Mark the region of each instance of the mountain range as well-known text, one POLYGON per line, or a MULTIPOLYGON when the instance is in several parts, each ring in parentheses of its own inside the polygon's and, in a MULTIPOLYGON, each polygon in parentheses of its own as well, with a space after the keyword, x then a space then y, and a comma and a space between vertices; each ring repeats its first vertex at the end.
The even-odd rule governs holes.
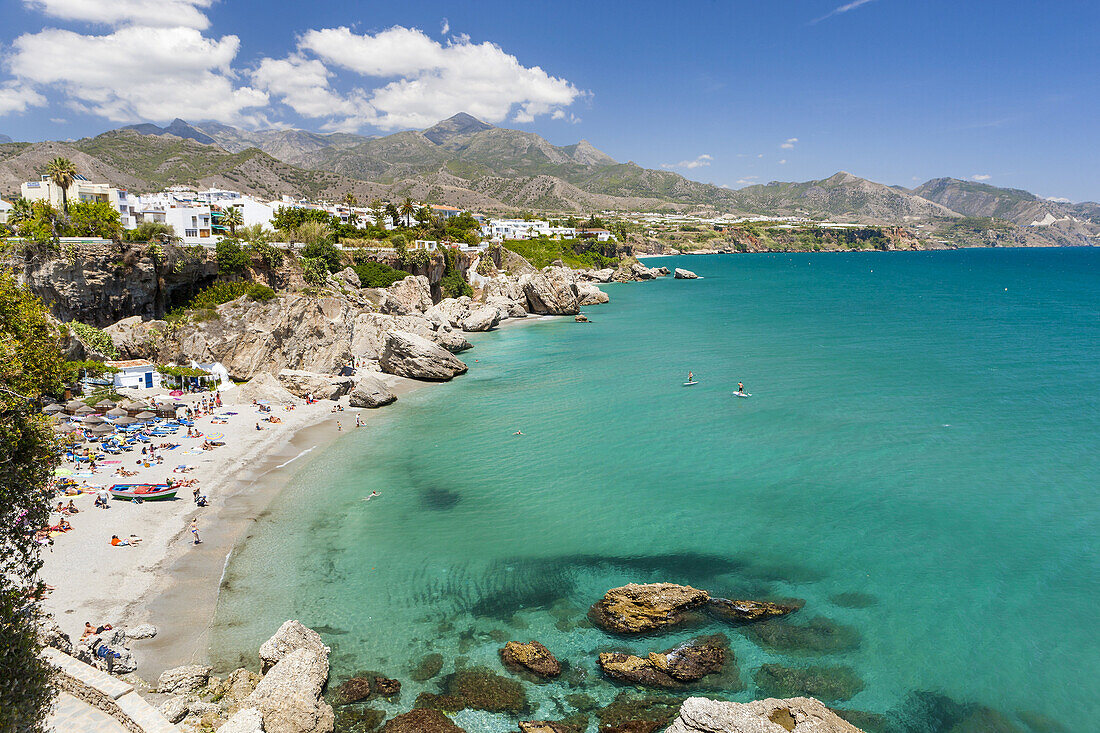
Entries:
POLYGON ((521 209, 585 213, 593 210, 715 212, 751 215, 798 216, 874 224, 947 226, 967 218, 994 218, 1023 229, 1029 242, 1060 244, 1096 244, 1100 239, 1100 204, 1053 201, 1024 191, 951 178, 933 179, 913 189, 881 184, 844 172, 816 181, 767 183, 735 190, 690 180, 672 171, 645 169, 632 162, 620 163, 585 140, 566 146, 555 146, 537 134, 491 126, 463 112, 422 131, 405 131, 378 137, 287 129, 251 131, 216 123, 189 123, 179 119, 163 127, 145 122, 72 142, 0 143, 0 193, 15 190, 21 181, 35 179, 47 160, 57 155, 70 156, 86 176, 136 190, 155 190, 174 183, 227 187, 262 196, 290 195, 335 199, 350 191, 362 200, 410 197, 493 212, 521 209))

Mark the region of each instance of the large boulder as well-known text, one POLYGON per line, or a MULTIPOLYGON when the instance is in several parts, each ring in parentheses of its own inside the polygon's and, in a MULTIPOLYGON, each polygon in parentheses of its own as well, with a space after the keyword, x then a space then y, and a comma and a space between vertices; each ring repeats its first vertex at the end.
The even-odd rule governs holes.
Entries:
POLYGON ((630 683, 663 688, 676 688, 722 670, 726 660, 728 641, 723 636, 694 640, 665 651, 641 657, 619 652, 601 653, 598 657, 598 663, 602 671, 611 678, 630 683))
POLYGON ((262 679, 262 676, 243 668, 238 668, 231 673, 223 680, 211 681, 209 690, 213 697, 218 700, 219 708, 229 715, 234 714, 243 707, 245 701, 262 679))
POLYGON ((411 275, 387 287, 381 309, 383 313, 394 315, 410 315, 423 313, 432 307, 432 301, 430 285, 428 278, 421 275, 411 275))
POLYGON ((263 303, 242 298, 216 307, 217 317, 185 323, 167 332, 161 340, 157 356, 157 362, 188 363, 192 360, 202 363, 221 362, 235 381, 247 380, 261 372, 277 372, 283 368, 329 374, 335 373, 354 359, 352 347, 355 319, 363 308, 343 297, 312 297, 290 294, 263 303))
POLYGON ((510 318, 524 318, 528 315, 525 306, 526 300, 522 296, 515 299, 500 295, 495 295, 486 297, 486 304, 495 307, 500 314, 500 320, 504 320, 510 318))
POLYGON ((327 681, 329 669, 326 647, 323 654, 312 648, 302 647, 294 650, 282 657, 266 674, 246 700, 247 706, 256 708, 262 714, 265 733, 331 733, 334 726, 334 714, 331 706, 322 699, 322 691, 327 681))
POLYGON ((164 694, 173 693, 190 693, 202 688, 208 683, 212 667, 205 665, 185 665, 164 671, 158 678, 157 691, 164 694))
POLYGON ((438 344, 454 354, 472 347, 459 331, 453 330, 449 323, 444 323, 441 316, 437 322, 427 317, 435 310, 435 306, 425 316, 398 316, 375 313, 362 313, 355 318, 351 343, 351 350, 357 355, 371 359, 379 359, 384 348, 386 335, 392 331, 399 330, 415 334, 438 344))
POLYGON ((596 286, 591 284, 583 283, 578 285, 578 294, 580 306, 587 306, 605 303, 609 302, 610 298, 607 294, 596 286))
POLYGON ((503 665, 513 671, 525 670, 543 678, 552 678, 560 676, 562 669, 561 664, 545 646, 535 640, 525 643, 509 641, 499 652, 503 665))
POLYGON ((355 386, 354 380, 350 377, 334 376, 299 370, 283 369, 278 374, 278 380, 290 393, 298 397, 305 397, 311 394, 314 399, 323 399, 336 400, 350 392, 355 386))
POLYGON ((526 259, 520 255, 504 247, 499 247, 493 253, 495 258, 499 258, 499 262, 495 262, 497 266, 509 274, 517 277, 526 274, 537 272, 537 269, 526 259))
POLYGON ((273 374, 266 372, 260 372, 247 382, 225 393, 225 401, 239 405, 250 404, 255 401, 265 400, 279 404, 293 404, 296 400, 295 396, 286 389, 273 374))
POLYGON ((578 313, 580 305, 577 284, 572 280, 571 272, 563 268, 548 268, 542 272, 520 276, 519 284, 527 300, 529 312, 538 314, 559 315, 574 315, 578 313))
POLYGON ((734 622, 749 622, 787 615, 802 607, 802 603, 798 602, 782 604, 763 601, 745 600, 735 600, 720 598, 711 598, 706 605, 707 611, 714 616, 723 620, 734 622))
POLYGON ((349 397, 349 403, 351 407, 368 408, 378 408, 392 403, 397 400, 397 396, 389 390, 387 386, 379 379, 368 375, 358 379, 349 397))
POLYGON ((697 279, 699 276, 695 273, 689 270, 681 268, 675 268, 674 273, 674 279, 697 279))
POLYGON ((309 649, 321 655, 327 662, 330 649, 323 642, 319 634, 315 631, 306 627, 297 620, 288 620, 282 624, 275 634, 260 646, 259 655, 262 671, 265 673, 291 652, 301 649, 309 649))
POLYGON ((480 332, 487 331, 499 324, 501 317, 499 309, 492 305, 485 305, 470 312, 462 322, 462 330, 469 332, 480 332))
POLYGON ((265 732, 263 717, 261 711, 255 708, 245 708, 234 714, 217 729, 221 733, 270 733, 270 728, 265 732))
MULTIPOLYGON (((527 301, 516 277, 506 276, 499 276, 487 280, 482 287, 482 293, 486 299, 494 297, 502 297, 512 301, 527 301)), ((537 272, 533 267, 528 275, 537 272)))
POLYGON ((445 298, 425 312, 425 317, 429 320, 451 328, 461 328, 463 322, 474 307, 472 299, 467 296, 462 296, 458 298, 445 298))
POLYGON ((157 628, 152 624, 143 624, 126 629, 125 632, 128 639, 137 640, 151 638, 155 637, 158 632, 157 628))
POLYGON ((166 699, 157 706, 158 711, 171 723, 179 723, 189 713, 189 705, 191 701, 184 695, 171 697, 166 699))
POLYGON ((434 381, 447 381, 467 371, 467 366, 447 350, 424 338, 404 331, 393 331, 387 334, 384 348, 379 362, 383 372, 416 379, 434 381))
POLYGON ((584 281, 603 283, 611 282, 615 270, 611 268, 605 268, 598 270, 586 270, 578 273, 578 279, 584 281))
POLYGON ((363 286, 357 274, 350 266, 338 272, 333 274, 329 278, 330 283, 348 288, 353 288, 357 289, 363 286))
POLYGON ((709 594, 705 591, 669 583, 632 584, 609 590, 604 597, 590 608, 588 616, 598 626, 608 631, 619 633, 640 633, 678 624, 684 620, 686 612, 708 602, 709 594))
POLYGON ((167 330, 167 322, 159 320, 144 320, 139 316, 133 316, 121 320, 103 329, 113 342, 118 353, 118 358, 127 359, 149 358, 155 355, 160 337, 167 330))
POLYGON ((816 699, 801 697, 782 699, 771 698, 745 703, 718 701, 694 696, 684 701, 677 718, 665 733, 862 733, 859 729, 841 718, 816 699))

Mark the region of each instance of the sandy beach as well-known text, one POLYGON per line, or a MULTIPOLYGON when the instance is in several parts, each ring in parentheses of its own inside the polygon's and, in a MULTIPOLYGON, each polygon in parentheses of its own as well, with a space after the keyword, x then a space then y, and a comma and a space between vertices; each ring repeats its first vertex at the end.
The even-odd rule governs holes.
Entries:
MULTIPOLYGON (((141 503, 112 499, 108 509, 95 508, 93 492, 59 499, 67 503, 71 497, 79 513, 68 516, 54 513, 50 521, 56 523, 63 515, 74 529, 54 536, 52 545, 44 551, 43 580, 53 588, 42 605, 72 638, 78 638, 86 622, 124 627, 153 622, 160 632, 154 639, 133 644, 139 659, 138 676, 150 681, 170 666, 206 658, 205 633, 217 599, 218 581, 231 549, 243 531, 276 495, 300 456, 356 430, 356 415, 369 427, 371 410, 350 408, 346 397, 307 404, 304 399, 270 404, 270 412, 263 412, 249 399, 238 405, 235 388, 222 393, 223 407, 193 420, 202 437, 187 438, 185 429, 170 437, 155 439, 152 445, 179 444, 176 448, 156 450, 162 462, 143 466, 141 448, 108 457, 92 474, 69 463, 61 464, 81 486, 109 488, 115 483, 164 483, 168 478, 194 483, 181 489, 174 500, 141 503), (134 546, 111 546, 112 534, 126 541, 132 534, 142 540, 134 546), (197 506, 191 493, 196 484, 209 501, 206 507, 197 506), (226 445, 202 451, 204 440, 214 437, 226 445), (195 519, 202 544, 195 544, 189 527, 195 519), (118 468, 137 473, 126 476, 117 475, 118 468), (272 415, 281 422, 267 422, 272 415), (333 413, 334 405, 345 408, 333 413)), ((427 384, 382 374, 390 389, 400 395, 427 384)), ((165 391, 133 390, 135 399, 147 398, 165 391)), ((185 395, 180 404, 195 404, 203 395, 185 395)))

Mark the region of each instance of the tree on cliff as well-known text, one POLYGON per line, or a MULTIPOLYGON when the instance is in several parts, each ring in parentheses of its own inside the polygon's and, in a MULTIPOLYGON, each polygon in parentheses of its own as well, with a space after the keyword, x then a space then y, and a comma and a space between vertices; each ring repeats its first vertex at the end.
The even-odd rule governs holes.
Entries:
POLYGON ((225 225, 229 227, 231 236, 236 238, 236 231, 238 226, 243 226, 244 222, 242 212, 236 207, 230 207, 223 213, 222 220, 225 225))
POLYGON ((39 657, 37 626, 40 612, 36 600, 45 589, 37 575, 42 563, 36 531, 49 523, 48 482, 57 461, 57 447, 52 433, 36 402, 44 394, 59 394, 66 368, 58 345, 58 334, 48 320, 42 303, 15 282, 10 273, 0 273, 0 731, 41 731, 53 697, 48 667, 39 657))
POLYGON ((401 214, 405 219, 406 227, 411 227, 411 218, 416 210, 415 204, 410 197, 405 197, 405 198, 400 205, 399 210, 401 214))
POLYGON ((62 199, 62 211, 67 213, 68 209, 67 202, 67 190, 73 183, 77 175, 77 170, 74 164, 68 158, 56 157, 47 164, 47 174, 51 181, 61 189, 62 199))
POLYGON ((121 240, 122 230, 120 214, 106 202, 82 202, 74 203, 70 211, 69 231, 76 236, 98 237, 117 241, 121 240))

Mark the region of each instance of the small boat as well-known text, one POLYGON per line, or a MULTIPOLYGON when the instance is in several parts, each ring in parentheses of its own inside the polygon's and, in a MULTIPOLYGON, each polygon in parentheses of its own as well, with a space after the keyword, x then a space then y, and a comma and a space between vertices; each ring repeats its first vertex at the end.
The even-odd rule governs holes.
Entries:
POLYGON ((119 499, 140 499, 144 501, 151 501, 171 499, 175 497, 177 489, 166 484, 115 484, 109 490, 112 496, 119 499))

